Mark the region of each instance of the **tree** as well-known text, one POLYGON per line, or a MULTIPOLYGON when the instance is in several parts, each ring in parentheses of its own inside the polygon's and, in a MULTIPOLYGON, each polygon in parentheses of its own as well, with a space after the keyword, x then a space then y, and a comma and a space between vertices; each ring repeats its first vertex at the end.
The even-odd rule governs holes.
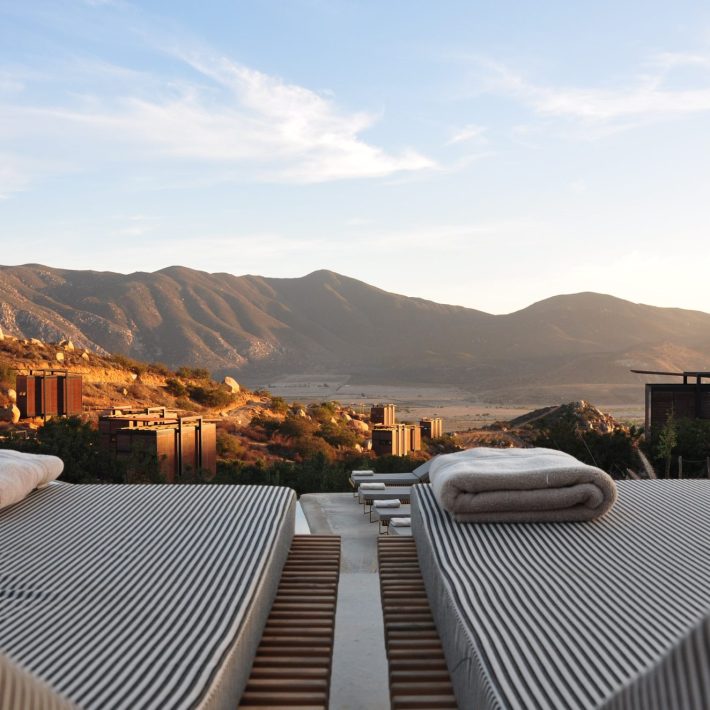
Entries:
POLYGON ((666 421, 658 434, 656 442, 656 454, 658 458, 665 461, 665 478, 669 478, 672 458, 672 454, 678 443, 678 436, 675 418, 673 411, 671 411, 666 421))
POLYGON ((555 449, 566 452, 583 462, 600 468, 616 478, 625 478, 627 469, 636 466, 636 433, 627 433, 622 430, 616 430, 610 433, 602 433, 595 430, 580 430, 573 418, 562 418, 540 431, 532 441, 535 446, 555 449))

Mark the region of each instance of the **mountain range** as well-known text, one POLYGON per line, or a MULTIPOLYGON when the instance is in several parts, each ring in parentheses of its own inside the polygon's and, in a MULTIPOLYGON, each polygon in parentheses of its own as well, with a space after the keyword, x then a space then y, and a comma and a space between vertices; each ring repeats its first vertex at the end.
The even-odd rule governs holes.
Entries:
POLYGON ((317 271, 303 277, 290 279, 210 273, 174 266, 152 273, 138 272, 127 275, 109 272, 67 270, 32 264, 0 267, 0 326, 5 333, 47 341, 69 339, 77 346, 103 353, 120 353, 143 360, 206 367, 218 374, 232 374, 253 387, 287 374, 347 373, 357 382, 369 383, 457 385, 484 401, 536 401, 541 393, 555 392, 566 398, 588 396, 590 389, 617 401, 638 400, 643 392, 639 379, 629 369, 710 369, 710 313, 680 309, 653 307, 591 292, 551 297, 514 313, 500 315, 393 294, 331 271, 317 271))

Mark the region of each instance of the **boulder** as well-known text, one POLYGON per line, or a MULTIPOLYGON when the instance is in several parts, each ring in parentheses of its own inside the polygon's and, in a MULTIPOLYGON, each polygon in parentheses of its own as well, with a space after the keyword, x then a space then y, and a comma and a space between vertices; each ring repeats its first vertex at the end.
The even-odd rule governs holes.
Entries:
POLYGON ((15 390, 11 388, 10 387, 7 391, 7 395, 9 399, 14 404, 17 400, 17 394, 15 390))
POLYGON ((343 420, 347 422, 351 421, 352 419, 352 418, 349 414, 345 413, 343 413, 342 416, 343 420))
POLYGON ((0 330, 0 341, 3 341, 5 336, 4 335, 1 327, 0 330))
POLYGON ((40 347, 44 347, 44 342, 36 338, 30 338, 28 342, 30 344, 32 344, 40 347))
POLYGON ((86 361, 89 361, 89 356, 88 352, 84 351, 81 355, 81 358, 86 361))
POLYGON ((64 353, 60 351, 55 354, 55 357, 58 362, 63 362, 65 358, 64 353))
POLYGON ((228 387, 233 394, 240 393, 240 386, 231 376, 226 376, 223 381, 224 385, 228 387))
POLYGON ((352 428, 362 433, 369 433, 370 429, 368 424, 360 420, 353 419, 348 423, 352 428))
POLYGON ((0 408, 0 421, 9 422, 13 424, 17 424, 20 419, 20 410, 14 403, 9 406, 0 408))
POLYGON ((71 340, 63 340, 58 344, 66 351, 72 352, 75 350, 75 346, 71 340))
POLYGON ((123 389, 122 387, 121 393, 123 396, 127 396, 128 394, 128 390, 124 387, 123 389))

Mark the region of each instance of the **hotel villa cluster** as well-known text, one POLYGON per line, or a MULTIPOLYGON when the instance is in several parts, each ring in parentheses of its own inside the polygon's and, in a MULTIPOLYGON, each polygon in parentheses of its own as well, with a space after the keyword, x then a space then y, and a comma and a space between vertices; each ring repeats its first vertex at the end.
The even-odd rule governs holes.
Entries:
MULTIPOLYGON (((145 408, 127 405, 112 408, 99 416, 100 444, 105 450, 115 454, 118 460, 128 461, 153 457, 157 458, 160 474, 169 482, 175 482, 192 471, 203 470, 213 476, 216 472, 216 424, 198 416, 183 416, 164 407, 151 407, 145 408)), ((63 369, 31 369, 28 374, 17 374, 16 379, 17 403, 22 419, 77 415, 82 413, 82 376, 63 369)), ((422 418, 417 424, 396 422, 396 408, 394 404, 378 404, 370 408, 370 416, 372 451, 377 455, 403 456, 422 450, 422 439, 433 439, 443 436, 443 422, 441 418, 422 418)))

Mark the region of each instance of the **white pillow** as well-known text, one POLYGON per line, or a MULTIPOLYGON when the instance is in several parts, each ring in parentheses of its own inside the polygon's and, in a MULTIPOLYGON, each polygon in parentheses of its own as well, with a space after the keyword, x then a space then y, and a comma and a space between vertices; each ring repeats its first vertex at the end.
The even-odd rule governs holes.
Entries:
POLYGON ((6 507, 23 499, 34 489, 43 487, 59 477, 64 467, 63 461, 56 456, 39 454, 32 454, 8 450, 0 449, 0 508, 6 507))

